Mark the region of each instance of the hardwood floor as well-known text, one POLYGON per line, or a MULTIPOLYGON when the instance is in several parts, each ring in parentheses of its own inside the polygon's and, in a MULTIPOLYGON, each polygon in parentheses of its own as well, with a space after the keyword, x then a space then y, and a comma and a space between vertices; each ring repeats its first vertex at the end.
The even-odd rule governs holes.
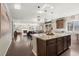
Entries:
POLYGON ((12 40, 11 46, 10 46, 6 55, 7 56, 34 56, 34 54, 32 52, 32 47, 30 42, 32 41, 29 39, 28 40, 26 36, 25 35, 22 39, 22 37, 18 35, 17 38, 16 42, 15 40, 12 40))
MULTIPOLYGON (((26 37, 27 36, 21 37, 23 36, 18 36, 16 41, 14 40, 12 40, 11 46, 9 48, 7 52, 6 56, 34 56, 34 54, 32 52, 31 40, 26 37)), ((70 49, 69 49, 61 55, 59 56, 79 56, 79 40, 76 39, 75 35, 72 35, 71 38, 71 45, 70 49)))

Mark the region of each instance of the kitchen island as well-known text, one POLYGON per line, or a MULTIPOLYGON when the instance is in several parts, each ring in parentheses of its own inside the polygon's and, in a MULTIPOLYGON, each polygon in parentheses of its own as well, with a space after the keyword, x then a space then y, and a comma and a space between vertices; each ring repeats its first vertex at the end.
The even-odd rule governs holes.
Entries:
POLYGON ((70 47, 71 43, 71 35, 67 33, 56 33, 53 35, 46 35, 45 33, 41 33, 39 34, 33 34, 32 37, 33 40, 32 41, 33 48, 32 51, 35 55, 40 56, 55 56, 60 55, 70 47))

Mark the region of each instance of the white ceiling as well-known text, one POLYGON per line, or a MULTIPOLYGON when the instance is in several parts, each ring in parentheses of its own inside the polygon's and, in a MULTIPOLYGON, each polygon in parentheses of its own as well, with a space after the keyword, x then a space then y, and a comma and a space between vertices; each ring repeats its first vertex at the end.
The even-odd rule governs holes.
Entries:
POLYGON ((43 4, 45 3, 21 3, 21 9, 19 10, 15 10, 14 7, 14 3, 7 3, 7 5, 11 14, 11 15, 14 20, 14 21, 19 22, 32 22, 38 20, 35 18, 38 18, 36 17, 40 15, 41 17, 41 22, 44 21, 45 16, 47 19, 53 19, 61 17, 69 16, 72 15, 79 14, 79 3, 49 3, 48 5, 55 7, 53 8, 55 9, 51 9, 48 7, 49 8, 44 8, 43 11, 46 10, 48 10, 48 13, 42 13, 40 14, 36 12, 38 11, 47 3, 43 4), (40 8, 40 9, 37 8, 39 4, 40 8), (53 12, 53 14, 50 14, 50 12, 53 12))

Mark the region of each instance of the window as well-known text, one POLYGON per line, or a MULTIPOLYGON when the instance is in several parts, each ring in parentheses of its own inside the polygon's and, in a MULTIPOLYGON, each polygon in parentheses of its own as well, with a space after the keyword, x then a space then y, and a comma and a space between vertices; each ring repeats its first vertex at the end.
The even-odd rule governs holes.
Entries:
POLYGON ((73 32, 78 31, 79 31, 79 21, 71 21, 73 22, 69 22, 67 23, 68 27, 67 25, 68 31, 75 31, 73 32))
POLYGON ((72 22, 68 22, 68 31, 73 31, 73 23, 72 22))
POLYGON ((74 26, 74 31, 79 31, 79 21, 75 21, 73 22, 74 26))

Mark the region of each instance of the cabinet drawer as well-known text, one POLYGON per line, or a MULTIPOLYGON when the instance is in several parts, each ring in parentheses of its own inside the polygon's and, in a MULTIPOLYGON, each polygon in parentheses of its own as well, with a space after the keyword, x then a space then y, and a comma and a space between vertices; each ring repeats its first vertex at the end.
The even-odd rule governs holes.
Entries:
POLYGON ((47 55, 50 56, 56 56, 56 42, 55 44, 51 44, 47 46, 47 55))
POLYGON ((49 40, 46 42, 47 45, 56 43, 56 39, 51 40, 53 39, 49 40))

